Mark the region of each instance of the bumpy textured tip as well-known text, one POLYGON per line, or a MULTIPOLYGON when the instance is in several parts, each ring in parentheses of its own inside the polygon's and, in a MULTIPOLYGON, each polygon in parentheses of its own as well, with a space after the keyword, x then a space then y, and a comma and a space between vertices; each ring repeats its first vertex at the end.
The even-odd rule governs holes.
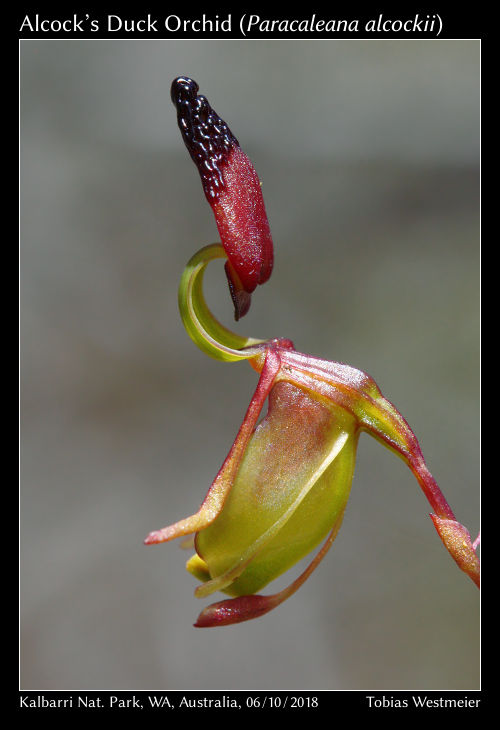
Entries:
POLYGON ((205 96, 197 94, 199 87, 196 82, 188 77, 181 76, 173 80, 171 88, 171 98, 177 110, 178 125, 185 144, 201 176, 203 187, 208 200, 212 204, 213 200, 217 198, 224 184, 222 168, 226 162, 232 147, 239 144, 227 125, 216 113, 211 107, 205 96))

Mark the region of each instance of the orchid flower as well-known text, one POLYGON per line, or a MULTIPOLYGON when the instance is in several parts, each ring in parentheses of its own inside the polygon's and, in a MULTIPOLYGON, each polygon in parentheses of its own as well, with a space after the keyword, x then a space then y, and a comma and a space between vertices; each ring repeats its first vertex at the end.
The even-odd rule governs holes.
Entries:
POLYGON ((479 560, 476 553, 479 537, 473 544, 469 532, 457 520, 426 465, 418 441, 405 420, 368 374, 345 364, 323 360, 297 352, 289 339, 260 340, 236 335, 220 323, 209 310, 203 295, 203 275, 208 262, 224 258, 236 319, 246 313, 255 287, 269 278, 273 262, 272 243, 257 175, 226 124, 217 116, 204 96, 197 96, 198 84, 184 76, 172 83, 172 98, 177 108, 179 125, 190 154, 199 168, 206 196, 213 208, 222 243, 206 246, 191 258, 182 276, 179 291, 179 306, 184 326, 195 343, 209 356, 225 362, 247 360, 260 378, 232 447, 196 514, 149 534, 144 543, 156 544, 191 535, 195 551, 185 567, 201 582, 194 595, 204 598, 219 590, 232 597, 211 604, 199 614, 195 627, 230 625, 261 616, 278 606, 301 586, 325 556, 339 531, 351 486, 360 432, 370 433, 407 463, 432 507, 431 517, 441 540, 459 567, 479 586, 479 560), (258 594, 261 589, 323 543, 307 568, 286 589, 271 595, 258 594), (267 399, 267 413, 259 423, 267 399))

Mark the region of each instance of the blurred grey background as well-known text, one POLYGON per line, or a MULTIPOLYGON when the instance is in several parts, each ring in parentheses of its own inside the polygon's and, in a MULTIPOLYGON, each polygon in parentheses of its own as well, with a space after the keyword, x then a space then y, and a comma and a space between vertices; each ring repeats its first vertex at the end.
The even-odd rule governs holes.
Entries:
MULTIPOLYGON (((185 334, 177 310, 177 285, 185 263, 197 249, 218 237, 196 170, 183 146, 168 93, 175 75, 192 75, 252 159, 261 179, 275 245, 275 268, 271 281, 256 292, 250 314, 237 325, 238 332, 258 337, 290 336, 300 351, 348 363, 369 372, 414 428, 430 468, 458 517, 475 536, 479 527, 478 404, 479 183, 479 41, 227 40, 21 41, 21 689, 280 690, 297 689, 474 689, 479 687, 479 601, 477 589, 447 555, 428 517, 429 506, 406 465, 367 435, 362 436, 350 502, 335 546, 308 582, 286 604, 259 620, 221 629, 198 630, 191 626, 204 604, 191 595, 197 582, 183 568, 188 555, 175 544, 143 547, 146 533, 195 512, 232 443, 258 378, 246 363, 222 364, 205 357, 185 334)), ((207 273, 207 299, 220 318, 232 327, 232 310, 221 265, 207 273)), ((300 566, 265 590, 273 592, 297 576, 300 566)))

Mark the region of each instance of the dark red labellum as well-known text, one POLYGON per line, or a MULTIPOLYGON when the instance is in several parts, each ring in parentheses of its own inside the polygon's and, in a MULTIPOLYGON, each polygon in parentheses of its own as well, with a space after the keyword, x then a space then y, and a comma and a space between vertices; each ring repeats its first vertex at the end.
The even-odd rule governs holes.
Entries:
POLYGON ((248 311, 252 293, 258 284, 264 283, 271 275, 273 264, 273 245, 261 190, 260 181, 255 170, 226 123, 213 110, 205 96, 198 94, 198 83, 187 77, 178 77, 172 82, 171 97, 177 110, 178 124, 186 146, 199 171, 206 197, 212 208, 222 243, 228 257, 225 269, 235 309, 235 319, 239 319, 248 311))

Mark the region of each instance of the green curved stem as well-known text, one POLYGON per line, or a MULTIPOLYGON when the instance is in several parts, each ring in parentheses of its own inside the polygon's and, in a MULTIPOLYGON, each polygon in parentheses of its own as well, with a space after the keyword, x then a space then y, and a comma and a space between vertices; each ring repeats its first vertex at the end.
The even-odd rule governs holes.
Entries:
POLYGON ((179 288, 178 297, 180 313, 185 327, 190 337, 201 350, 215 359, 227 362, 247 359, 251 359, 262 352, 261 348, 254 347, 267 341, 242 337, 226 328, 216 319, 207 306, 203 293, 203 282, 204 270, 210 261, 221 258, 228 258, 221 244, 211 244, 199 250, 189 261, 182 275, 179 288))

